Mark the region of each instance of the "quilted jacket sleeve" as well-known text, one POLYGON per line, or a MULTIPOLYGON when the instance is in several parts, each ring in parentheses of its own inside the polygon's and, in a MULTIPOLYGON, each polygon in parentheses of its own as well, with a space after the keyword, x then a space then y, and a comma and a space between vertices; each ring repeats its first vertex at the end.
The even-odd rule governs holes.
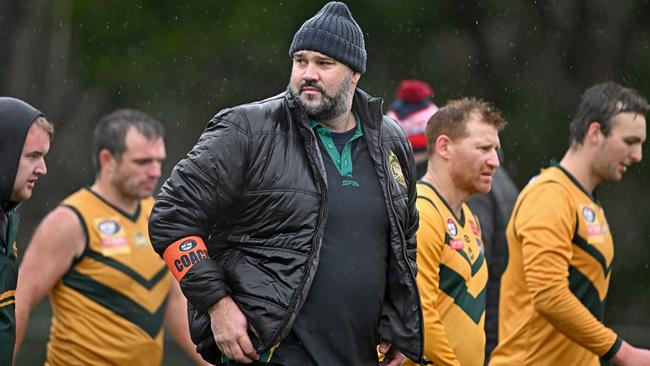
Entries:
POLYGON ((176 165, 158 195, 149 222, 149 233, 152 244, 157 253, 162 256, 180 284, 184 294, 190 303, 199 311, 205 311, 229 292, 225 274, 215 261, 209 259, 220 255, 215 248, 206 248, 205 244, 218 218, 228 211, 237 199, 245 180, 249 134, 241 111, 231 109, 220 112, 211 120, 197 143, 183 160, 176 165))

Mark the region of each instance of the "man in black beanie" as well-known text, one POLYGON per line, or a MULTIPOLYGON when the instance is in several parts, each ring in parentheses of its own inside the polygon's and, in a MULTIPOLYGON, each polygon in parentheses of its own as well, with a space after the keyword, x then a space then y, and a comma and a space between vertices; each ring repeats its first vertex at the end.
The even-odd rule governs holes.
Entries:
POLYGON ((422 316, 415 278, 415 234, 418 223, 412 149, 397 123, 382 113, 380 101, 356 87, 367 66, 363 33, 345 4, 331 1, 297 31, 288 52, 293 62, 290 83, 286 92, 262 101, 223 110, 214 117, 188 156, 177 164, 156 200, 148 228, 154 248, 168 263, 189 302, 191 335, 200 353, 211 363, 268 363, 278 365, 399 365, 405 356, 423 364, 422 316))
POLYGON ((13 353, 15 338, 15 295, 18 267, 17 262, 16 237, 18 229, 19 217, 15 210, 21 202, 31 197, 32 191, 39 177, 46 174, 47 170, 44 159, 49 150, 51 138, 54 132, 53 125, 45 119, 40 111, 21 100, 9 97, 0 97, 0 365, 9 365, 13 364, 13 353))

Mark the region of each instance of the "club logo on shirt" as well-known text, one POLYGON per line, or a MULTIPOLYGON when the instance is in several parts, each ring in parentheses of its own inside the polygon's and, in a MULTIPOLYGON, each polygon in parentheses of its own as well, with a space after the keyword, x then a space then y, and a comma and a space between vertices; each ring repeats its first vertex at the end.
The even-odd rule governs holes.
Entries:
POLYGON ((110 219, 105 219, 107 220, 100 221, 98 225, 98 229, 102 235, 114 235, 118 232, 119 232, 121 228, 120 224, 116 220, 110 219))
POLYGON ((583 205, 582 212, 583 216, 587 222, 592 223, 595 221, 596 217, 596 215, 594 211, 591 207, 585 205, 584 207, 583 205))
POLYGON ((457 227, 452 219, 448 219, 447 222, 447 226, 450 236, 455 237, 458 233, 457 227))
POLYGON ((402 171, 402 169, 398 159, 396 155, 393 151, 390 151, 389 156, 389 165, 394 178, 401 186, 406 187, 406 181, 402 171))
POLYGON ((108 256, 130 253, 131 248, 125 232, 118 219, 114 217, 105 217, 101 218, 95 219, 95 226, 97 229, 100 239, 101 250, 103 255, 108 256))

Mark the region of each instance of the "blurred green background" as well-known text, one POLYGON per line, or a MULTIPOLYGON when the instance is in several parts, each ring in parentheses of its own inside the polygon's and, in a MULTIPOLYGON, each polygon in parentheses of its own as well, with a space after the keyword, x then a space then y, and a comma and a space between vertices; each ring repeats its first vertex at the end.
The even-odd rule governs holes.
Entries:
MULTIPOLYGON (((93 181, 89 138, 97 118, 120 106, 141 109, 157 117, 166 125, 168 159, 165 165, 166 173, 192 147, 208 120, 222 108, 275 95, 286 88, 290 71, 289 46, 296 29, 326 3, 322 1, 166 1, 0 0, 0 94, 21 97, 43 110, 58 130, 48 160, 49 175, 40 180, 34 196, 21 207, 23 222, 18 241, 23 252, 37 223, 68 194, 93 181)), ((567 146, 568 125, 583 89, 597 82, 612 80, 633 87, 650 98, 650 2, 646 0, 606 1, 602 0, 546 1, 496 0, 474 1, 354 1, 346 2, 365 33, 369 69, 359 82, 362 89, 391 102, 399 80, 415 77, 429 82, 435 90, 434 100, 438 105, 462 96, 477 96, 493 102, 504 112, 509 124, 501 136, 507 167, 521 188, 542 163, 561 158, 567 146)), ((650 297, 650 196, 647 188, 650 170, 645 160, 628 171, 622 183, 602 186, 597 193, 606 209, 617 247, 606 321, 631 343, 648 347, 650 297)), ((42 364, 49 325, 49 306, 43 303, 33 314, 26 344, 17 365, 42 364)), ((187 362, 170 341, 164 364, 181 364, 187 362)))

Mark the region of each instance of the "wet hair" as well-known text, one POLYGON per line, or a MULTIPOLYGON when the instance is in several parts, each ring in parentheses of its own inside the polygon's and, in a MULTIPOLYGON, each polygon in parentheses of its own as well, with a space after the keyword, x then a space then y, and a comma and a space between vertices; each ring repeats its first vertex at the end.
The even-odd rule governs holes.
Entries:
POLYGON ((437 138, 442 135, 446 135, 451 139, 458 139, 467 135, 466 125, 472 113, 477 113, 481 116, 481 120, 485 123, 495 127, 499 132, 505 127, 506 123, 499 111, 489 103, 480 99, 472 98, 463 98, 450 101, 430 118, 427 125, 426 132, 429 155, 433 154, 435 143, 437 138))
POLYGON ((43 116, 39 116, 34 120, 33 124, 37 126, 47 132, 51 140, 54 135, 55 131, 55 129, 53 123, 52 123, 44 117, 43 116))
POLYGON ((620 113, 629 112, 645 115, 650 108, 647 101, 634 89, 622 86, 616 83, 610 81, 594 85, 589 88, 582 94, 580 103, 575 116, 570 124, 569 131, 570 144, 573 146, 577 145, 581 145, 584 141, 589 125, 593 122, 599 123, 604 136, 608 136, 611 131, 613 117, 620 113))
POLYGON ((99 153, 104 149, 108 150, 116 159, 117 161, 121 160, 122 155, 126 149, 126 137, 129 129, 133 128, 148 139, 151 140, 164 137, 164 129, 161 123, 151 116, 141 111, 130 109, 119 109, 101 118, 94 130, 93 137, 93 162, 96 173, 100 168, 99 159, 99 153))

